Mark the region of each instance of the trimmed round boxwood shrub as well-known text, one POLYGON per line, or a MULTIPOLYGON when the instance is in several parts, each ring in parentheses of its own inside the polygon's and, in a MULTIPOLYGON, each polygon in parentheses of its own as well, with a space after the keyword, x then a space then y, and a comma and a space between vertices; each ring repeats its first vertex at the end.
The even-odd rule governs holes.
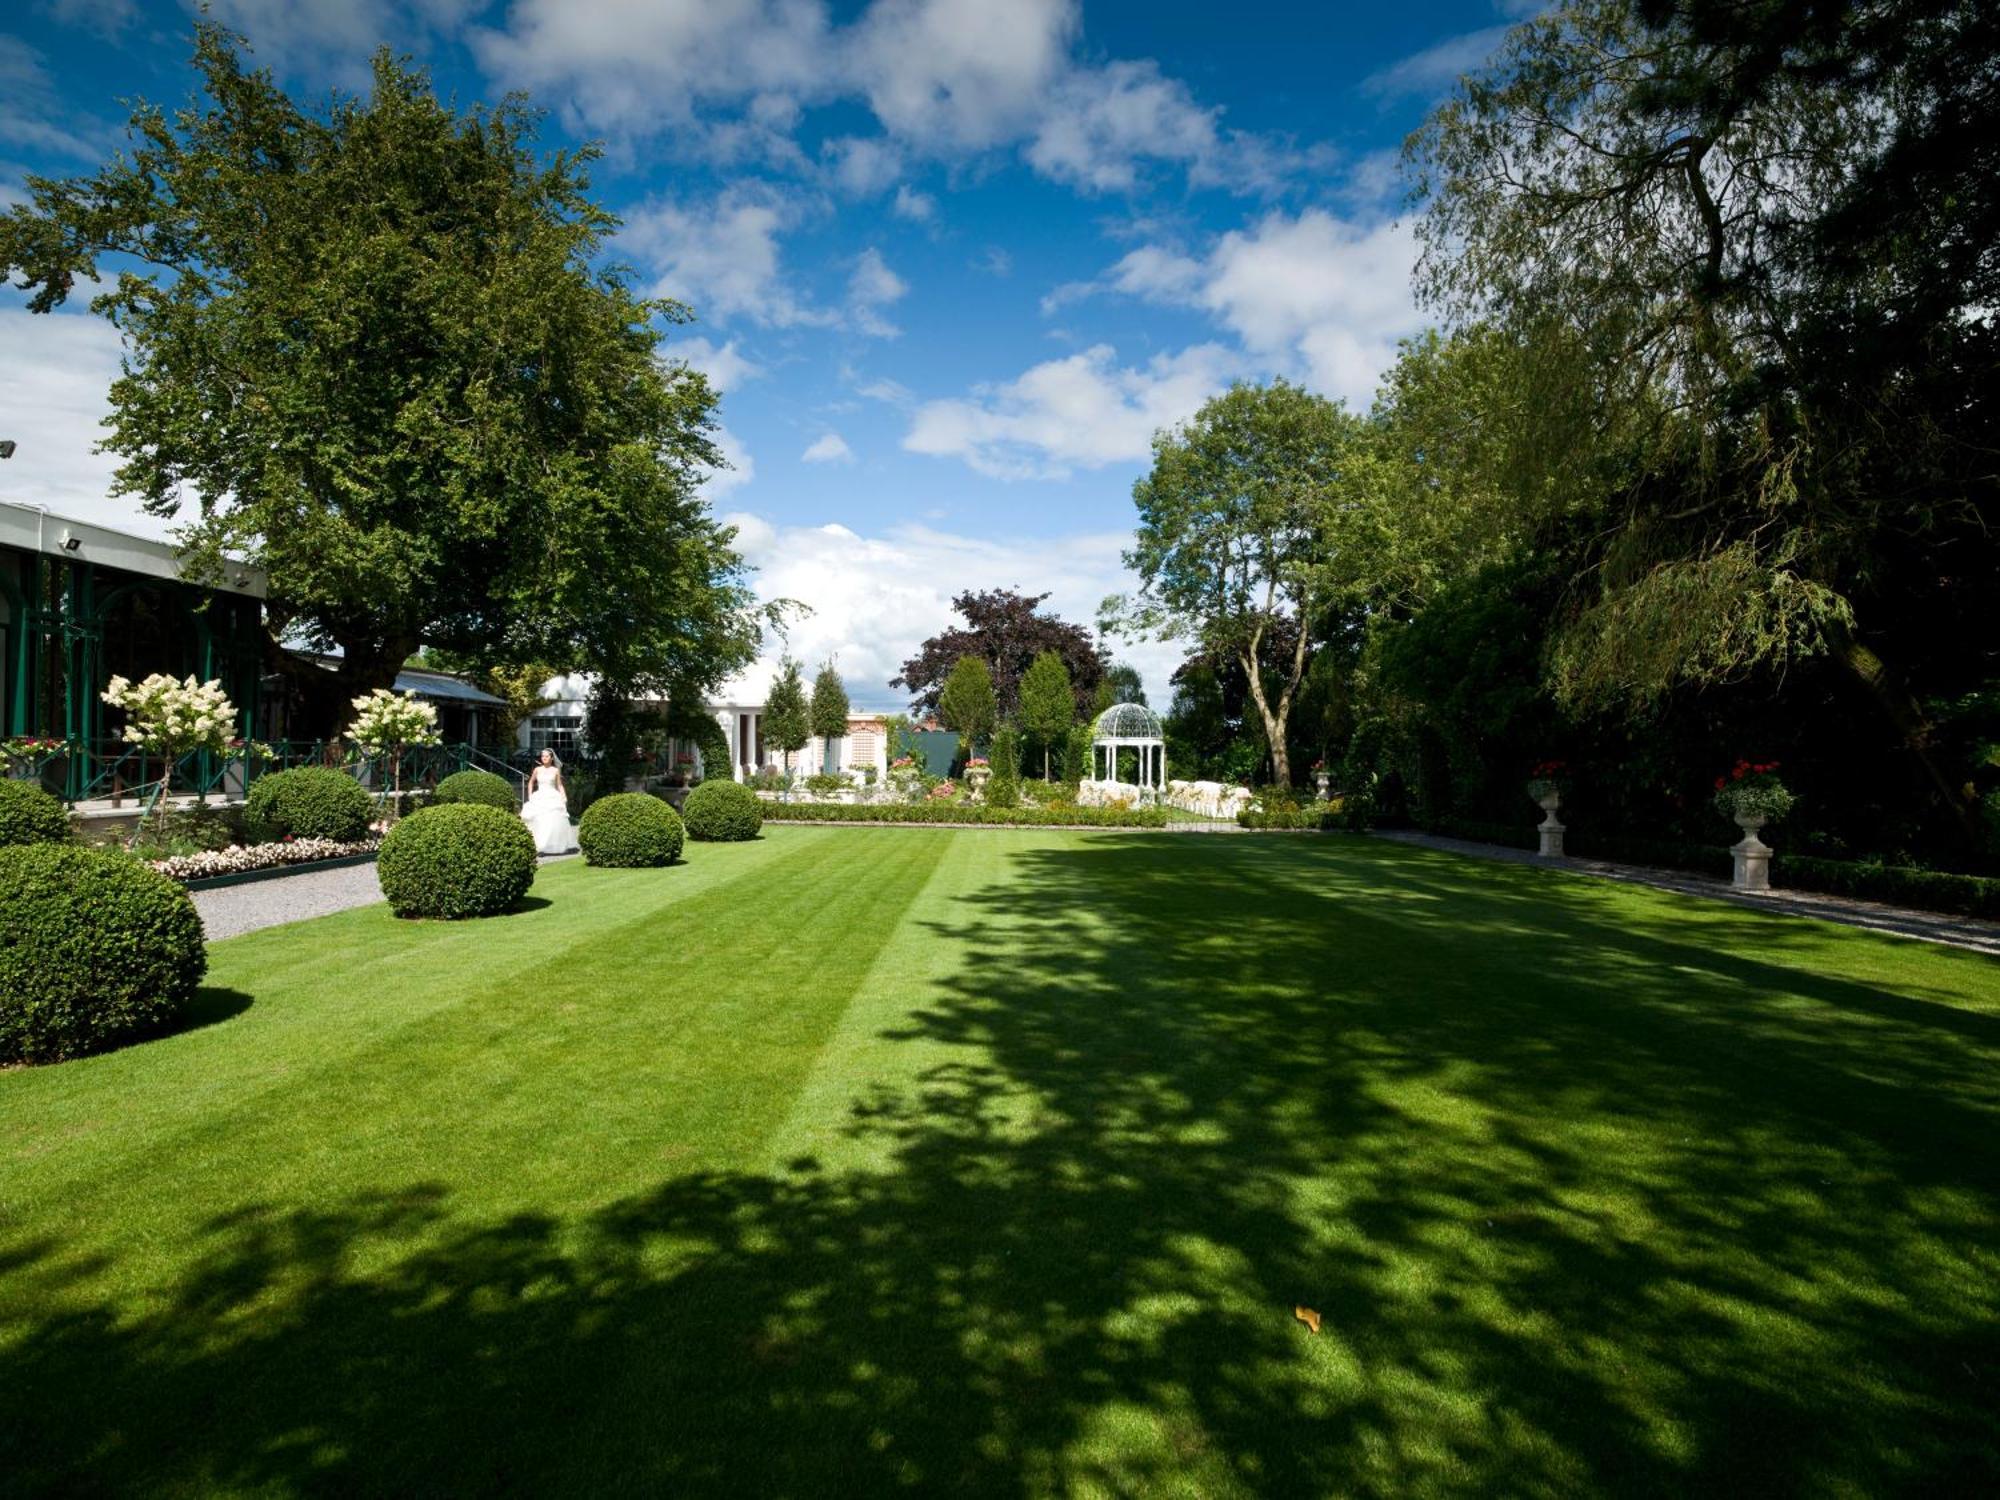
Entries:
POLYGON ((684 841, 683 821, 666 802, 648 793, 614 793, 592 803, 582 816, 577 839, 586 863, 596 866, 625 867, 651 867, 671 864, 679 857, 684 841))
POLYGON ((245 820, 252 838, 259 842, 277 841, 286 837, 354 841, 366 837, 374 806, 368 793, 352 775, 328 768, 300 768, 268 774, 253 781, 245 802, 245 820))
POLYGON ((65 842, 69 835, 69 814, 62 802, 39 786, 28 781, 0 780, 0 847, 65 842))
POLYGON ((699 841, 739 841, 755 838, 759 833, 763 817, 763 804, 748 787, 727 779, 713 779, 704 781, 691 791, 683 804, 681 815, 689 835, 699 841))
POLYGON ((520 816, 480 804, 430 806, 397 823, 384 838, 378 859, 378 879, 394 914, 404 917, 456 919, 494 915, 508 910, 526 894, 536 874, 537 853, 532 835, 520 816))
POLYGON ((207 968, 202 924, 186 888, 122 852, 46 843, 0 849, 0 1063, 54 1061, 100 1051, 166 1028, 186 1010, 207 968))
POLYGON ((466 769, 447 776, 438 781, 431 801, 436 805, 471 804, 486 805, 510 812, 518 812, 522 800, 511 783, 504 777, 494 772, 477 769, 466 769))

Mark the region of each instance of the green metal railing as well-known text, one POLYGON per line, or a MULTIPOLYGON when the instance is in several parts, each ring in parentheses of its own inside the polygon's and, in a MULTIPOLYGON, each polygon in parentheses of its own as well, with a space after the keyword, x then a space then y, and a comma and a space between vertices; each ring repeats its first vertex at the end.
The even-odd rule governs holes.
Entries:
MULTIPOLYGON (((224 753, 190 752, 164 767, 162 757, 120 740, 85 741, 70 739, 35 754, 15 757, 5 767, 6 776, 37 781, 67 802, 131 802, 150 810, 161 796, 239 799, 258 776, 297 767, 323 767, 348 771, 371 791, 386 792, 397 781, 404 792, 427 791, 445 776, 470 768, 493 771, 522 788, 537 758, 537 752, 464 743, 409 747, 401 752, 400 767, 391 767, 388 757, 366 755, 342 740, 291 740, 260 745, 254 754, 248 745, 224 753)), ((626 774, 641 779, 665 777, 678 768, 671 754, 634 757, 626 774)), ((571 782, 595 779, 604 770, 602 757, 571 754, 562 759, 571 782)))

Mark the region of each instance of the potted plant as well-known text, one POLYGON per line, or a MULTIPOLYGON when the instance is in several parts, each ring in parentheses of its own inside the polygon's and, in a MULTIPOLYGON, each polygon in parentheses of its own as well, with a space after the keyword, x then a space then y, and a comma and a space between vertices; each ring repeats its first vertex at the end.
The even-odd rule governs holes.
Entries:
POLYGON ((1778 762, 1753 762, 1740 758, 1729 774, 1715 779, 1714 802, 1717 809, 1736 823, 1744 836, 1733 848, 1732 886, 1739 890, 1756 892, 1769 890, 1769 861, 1773 851, 1757 836, 1768 821, 1785 817, 1797 800, 1777 776, 1778 762))
POLYGON ((1314 761, 1312 771, 1317 791, 1317 800, 1324 802, 1330 799, 1331 776, 1325 760, 1321 758, 1314 761))
POLYGON ((1528 796, 1544 810, 1545 818, 1538 828, 1540 854, 1545 857, 1563 857, 1566 827, 1558 817, 1567 765, 1559 760, 1543 760, 1532 767, 1526 788, 1528 796))
POLYGON ((973 756, 967 762, 964 773, 965 780, 972 793, 981 793, 991 776, 991 768, 989 760, 985 757, 973 756))

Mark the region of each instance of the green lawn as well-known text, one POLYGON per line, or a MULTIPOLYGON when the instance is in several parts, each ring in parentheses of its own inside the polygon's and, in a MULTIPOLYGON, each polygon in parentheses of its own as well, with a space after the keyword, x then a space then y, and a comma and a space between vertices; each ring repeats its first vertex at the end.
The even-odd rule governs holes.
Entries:
POLYGON ((105 1058, 0 1075, 0 1490, 109 1493, 1382 1494, 1994 1492, 2000 1467, 2000 963, 1970 954, 1609 884, 1354 839, 777 828, 750 846, 700 846, 674 871, 543 870, 529 910, 480 924, 400 925, 377 907, 216 945, 200 1026, 105 1058))

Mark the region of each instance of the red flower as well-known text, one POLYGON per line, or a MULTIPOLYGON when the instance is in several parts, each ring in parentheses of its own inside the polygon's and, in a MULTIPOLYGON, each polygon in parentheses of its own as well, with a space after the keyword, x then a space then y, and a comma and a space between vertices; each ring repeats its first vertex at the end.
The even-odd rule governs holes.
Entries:
POLYGON ((1715 779, 1715 789, 1720 790, 1724 788, 1726 781, 1722 776, 1715 779))

